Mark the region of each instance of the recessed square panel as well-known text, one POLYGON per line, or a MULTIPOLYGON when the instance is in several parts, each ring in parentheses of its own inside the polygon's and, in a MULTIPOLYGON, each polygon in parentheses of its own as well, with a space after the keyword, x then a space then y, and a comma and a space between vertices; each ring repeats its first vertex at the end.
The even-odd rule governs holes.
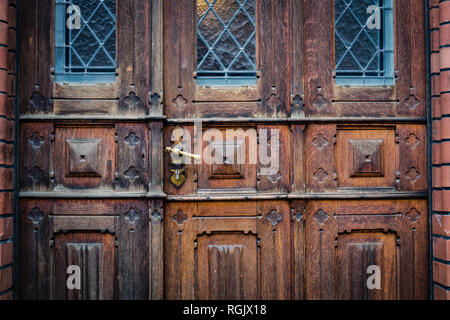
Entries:
POLYGON ((101 176, 98 163, 99 155, 101 152, 101 139, 67 139, 66 141, 69 152, 69 176, 89 175, 94 176, 101 176))
POLYGON ((210 179, 232 179, 230 178, 240 179, 244 178, 244 164, 238 162, 239 157, 243 158, 246 156, 241 153, 245 150, 242 147, 244 143, 243 141, 221 141, 217 142, 222 144, 221 148, 215 148, 216 152, 221 152, 223 153, 217 156, 223 158, 223 163, 219 164, 213 163, 211 170, 210 179))
POLYGON ((227 130, 222 129, 208 128, 213 130, 203 133, 203 142, 202 163, 198 168, 198 190, 227 189, 239 189, 249 191, 255 190, 256 184, 256 163, 254 155, 258 154, 257 146, 255 142, 257 136, 255 128, 234 128, 227 130))

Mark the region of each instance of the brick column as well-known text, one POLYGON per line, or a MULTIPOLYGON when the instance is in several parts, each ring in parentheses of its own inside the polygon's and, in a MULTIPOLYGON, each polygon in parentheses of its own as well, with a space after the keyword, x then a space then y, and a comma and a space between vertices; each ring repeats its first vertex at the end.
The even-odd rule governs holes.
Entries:
POLYGON ((16 61, 16 0, 0 0, 0 300, 12 299, 13 275, 13 265, 14 259, 13 255, 14 197, 14 125, 16 61))
POLYGON ((433 213, 432 217, 433 267, 433 292, 435 300, 450 300, 450 0, 430 0, 431 56, 431 80, 433 139, 432 159, 433 169, 433 213))

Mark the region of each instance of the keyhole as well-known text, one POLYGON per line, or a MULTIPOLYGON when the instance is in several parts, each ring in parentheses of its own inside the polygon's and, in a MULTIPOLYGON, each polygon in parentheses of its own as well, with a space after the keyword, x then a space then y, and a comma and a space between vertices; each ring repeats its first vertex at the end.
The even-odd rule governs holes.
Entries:
POLYGON ((371 162, 370 155, 365 155, 365 159, 366 157, 365 162, 371 162))
POLYGON ((80 161, 84 162, 85 161, 86 161, 85 157, 86 159, 86 155, 80 155, 80 161))

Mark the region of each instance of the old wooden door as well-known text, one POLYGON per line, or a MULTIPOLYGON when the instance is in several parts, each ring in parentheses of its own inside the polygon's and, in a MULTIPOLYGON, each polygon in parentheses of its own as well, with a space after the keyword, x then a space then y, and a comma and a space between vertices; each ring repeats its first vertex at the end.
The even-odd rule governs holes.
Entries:
POLYGON ((427 182, 427 163, 424 8, 423 0, 359 1, 322 0, 314 1, 240 0, 204 1, 181 0, 164 2, 164 107, 167 123, 164 129, 165 145, 177 144, 182 136, 190 150, 202 156, 202 162, 183 165, 178 187, 169 173, 180 168, 167 154, 164 160, 164 190, 167 195, 164 217, 164 297, 170 299, 384 299, 427 298, 428 287, 427 182), (380 288, 368 286, 372 272, 376 265, 380 272, 380 288), (206 164, 212 146, 215 147, 215 164, 206 164), (243 149, 245 156, 244 166, 236 161, 243 149), (257 153, 256 163, 249 159, 257 153), (270 160, 261 158, 270 153, 270 160))
POLYGON ((158 71, 151 70, 153 65, 161 67, 157 57, 161 55, 156 44, 160 42, 159 22, 154 23, 152 14, 157 15, 162 2, 153 1, 113 0, 96 1, 84 0, 41 0, 24 2, 20 9, 20 80, 19 101, 21 117, 20 156, 20 206, 19 297, 31 299, 152 299, 160 297, 162 268, 162 253, 157 239, 161 237, 162 201, 162 110, 158 97, 162 95, 162 88, 158 81, 158 71), (68 277, 80 275, 78 288, 75 278, 68 277))
POLYGON ((428 253, 426 92, 424 4, 420 0, 368 1, 318 0, 226 0, 132 1, 42 0, 20 7, 20 209, 19 294, 20 298, 61 299, 409 299, 428 298, 428 253), (67 286, 69 266, 80 268, 80 290, 67 286), (164 152, 166 147, 200 155, 201 161, 164 152), (380 286, 372 287, 371 272, 380 277, 380 286))

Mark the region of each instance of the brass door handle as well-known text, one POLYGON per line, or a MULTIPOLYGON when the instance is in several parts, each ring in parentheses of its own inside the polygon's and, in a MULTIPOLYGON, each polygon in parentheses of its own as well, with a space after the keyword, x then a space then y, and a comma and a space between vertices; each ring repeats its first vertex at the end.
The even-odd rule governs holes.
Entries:
POLYGON ((167 147, 165 152, 172 153, 177 156, 183 156, 191 158, 197 160, 201 160, 201 156, 196 154, 189 153, 181 150, 181 149, 176 147, 172 148, 171 147, 167 147))

